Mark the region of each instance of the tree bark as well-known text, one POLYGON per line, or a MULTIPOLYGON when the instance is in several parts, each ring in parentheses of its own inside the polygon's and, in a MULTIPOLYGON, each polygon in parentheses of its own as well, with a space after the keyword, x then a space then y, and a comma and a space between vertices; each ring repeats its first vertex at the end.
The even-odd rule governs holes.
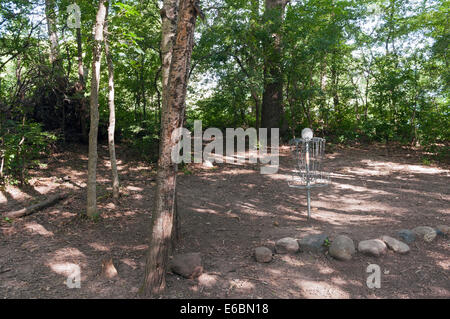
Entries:
POLYGON ((167 98, 167 89, 170 69, 171 63, 172 58, 173 44, 175 37, 177 26, 177 19, 179 3, 180 0, 163 0, 163 8, 161 9, 162 27, 161 51, 162 65, 162 111, 166 110, 167 98))
MULTIPOLYGON (((161 69, 162 83, 162 98, 161 102, 162 106, 159 118, 161 127, 160 133, 162 130, 162 123, 161 119, 167 110, 168 88, 169 75, 173 52, 174 41, 177 29, 177 20, 180 0, 163 0, 163 8, 161 9, 162 29, 162 33, 161 46, 160 44, 162 63, 161 69)), ((172 246, 175 246, 176 242, 180 237, 177 225, 180 223, 174 223, 174 227, 172 235, 172 246)), ((173 218, 179 222, 179 215, 173 218)), ((176 204, 174 214, 177 215, 177 207, 176 204)))
POLYGON ((109 115, 108 140, 111 168, 112 178, 113 200, 117 203, 119 199, 119 178, 117 169, 117 165, 115 149, 115 124, 116 120, 115 113, 115 101, 114 78, 114 66, 109 46, 108 22, 107 18, 108 12, 106 14, 104 30, 104 38, 105 54, 107 63, 108 73, 108 102, 110 114, 109 115))
POLYGON ((98 215, 96 199, 96 171, 98 154, 97 153, 98 124, 99 120, 98 99, 100 75, 101 57, 101 47, 103 40, 103 31, 107 8, 106 5, 109 3, 105 0, 100 0, 93 32, 94 36, 92 63, 91 96, 90 94, 90 121, 89 144, 88 174, 87 193, 87 215, 92 218, 98 215))
POLYGON ((154 83, 155 90, 157 94, 157 106, 155 114, 155 124, 156 126, 160 126, 160 121, 161 103, 161 95, 160 91, 158 87, 159 80, 161 71, 162 71, 162 66, 157 72, 155 76, 154 83))
POLYGON ((176 39, 174 43, 168 83, 167 106, 162 115, 162 127, 157 177, 157 185, 155 207, 152 218, 152 232, 145 273, 143 292, 147 294, 160 294, 165 288, 165 275, 167 268, 169 251, 173 230, 176 194, 176 177, 177 165, 171 161, 171 151, 177 142, 171 139, 174 130, 182 126, 184 111, 188 76, 193 45, 195 24, 198 13, 198 0, 180 0, 179 14, 177 26, 176 39))

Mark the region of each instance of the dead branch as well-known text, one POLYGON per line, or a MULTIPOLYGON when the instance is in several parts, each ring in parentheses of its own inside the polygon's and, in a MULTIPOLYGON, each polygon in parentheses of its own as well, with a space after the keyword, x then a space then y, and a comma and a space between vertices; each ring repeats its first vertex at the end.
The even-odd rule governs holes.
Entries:
POLYGON ((68 195, 67 193, 64 193, 60 194, 51 196, 45 200, 36 204, 33 205, 19 210, 8 212, 3 215, 3 217, 14 218, 18 218, 30 215, 36 212, 53 205, 63 199, 67 197, 68 195))

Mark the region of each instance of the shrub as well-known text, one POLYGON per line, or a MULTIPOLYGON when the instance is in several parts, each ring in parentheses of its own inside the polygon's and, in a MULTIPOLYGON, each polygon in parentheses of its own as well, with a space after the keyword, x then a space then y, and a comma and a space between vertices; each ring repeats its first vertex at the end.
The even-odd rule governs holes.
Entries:
POLYGON ((9 120, 0 128, 0 150, 1 162, 0 171, 2 183, 19 184, 23 184, 27 183, 29 178, 28 173, 28 169, 39 164, 39 160, 40 154, 48 150, 49 145, 56 141, 57 137, 53 134, 47 132, 43 132, 40 124, 34 123, 19 123, 9 120))

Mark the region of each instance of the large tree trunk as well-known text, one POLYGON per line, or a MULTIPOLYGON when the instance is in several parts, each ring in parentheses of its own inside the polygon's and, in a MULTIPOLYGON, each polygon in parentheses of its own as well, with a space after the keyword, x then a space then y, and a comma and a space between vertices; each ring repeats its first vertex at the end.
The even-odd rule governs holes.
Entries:
POLYGON ((177 165, 171 161, 171 151, 177 142, 170 139, 175 129, 182 126, 184 111, 188 76, 194 37, 194 31, 197 14, 197 0, 181 0, 180 5, 176 36, 174 44, 168 84, 167 106, 162 115, 162 127, 157 177, 157 185, 155 207, 152 218, 152 232, 146 267, 143 292, 147 294, 151 293, 156 294, 161 293, 165 288, 165 275, 167 268, 169 251, 173 228, 176 193, 176 177, 177 165))
POLYGON ((98 158, 97 149, 98 127, 99 118, 98 99, 100 75, 101 55, 101 47, 103 40, 103 31, 108 2, 105 0, 100 0, 93 32, 94 32, 93 54, 92 63, 91 96, 90 94, 90 121, 89 144, 88 174, 87 193, 87 215, 90 217, 95 217, 98 215, 96 199, 96 178, 97 156, 98 158))
POLYGON ((117 168, 116 156, 115 149, 115 141, 114 137, 115 133, 115 123, 116 119, 115 114, 115 102, 114 79, 114 67, 112 57, 110 51, 108 40, 108 22, 106 17, 105 25, 104 30, 104 36, 105 54, 107 63, 108 71, 108 102, 110 114, 109 115, 108 140, 111 167, 112 177, 113 200, 118 203, 119 195, 119 178, 117 168))
POLYGON ((283 80, 281 68, 281 28, 283 17, 284 9, 288 1, 284 0, 266 0, 264 18, 266 21, 271 20, 269 34, 269 39, 266 39, 265 52, 267 52, 264 69, 264 88, 261 115, 261 127, 269 129, 268 135, 271 128, 279 128, 281 123, 283 92, 283 80))

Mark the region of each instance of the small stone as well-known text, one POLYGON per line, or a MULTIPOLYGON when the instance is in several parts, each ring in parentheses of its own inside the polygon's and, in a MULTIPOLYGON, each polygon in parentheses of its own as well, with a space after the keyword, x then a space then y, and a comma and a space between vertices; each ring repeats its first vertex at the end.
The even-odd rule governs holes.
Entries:
POLYGON ((409 252, 410 250, 409 246, 406 244, 396 239, 389 236, 382 236, 381 240, 385 242, 388 247, 395 252, 402 254, 405 254, 409 252))
POLYGON ((439 225, 436 227, 436 231, 437 231, 439 235, 444 236, 450 236, 450 227, 445 225, 439 225))
POLYGON ((297 240, 293 238, 287 237, 281 239, 276 242, 275 247, 276 252, 280 254, 296 253, 299 249, 299 246, 297 240))
POLYGON ((269 248, 265 247, 256 247, 254 251, 254 255, 257 261, 258 262, 263 263, 267 263, 271 261, 272 259, 272 252, 269 248))
POLYGON ((114 266, 112 258, 104 258, 102 262, 102 275, 105 277, 109 279, 113 278, 118 275, 117 269, 114 266))
POLYGON ((355 253, 355 246, 353 240, 347 236, 343 235, 338 235, 332 242, 329 248, 329 254, 333 257, 339 260, 347 261, 351 259, 353 254, 355 253))
POLYGON ((196 278, 202 274, 203 270, 202 262, 200 253, 187 253, 185 254, 175 255, 171 263, 171 270, 175 273, 184 277, 190 279, 196 278))
POLYGON ((211 275, 206 273, 202 273, 197 279, 200 286, 205 287, 211 288, 215 286, 218 280, 218 277, 215 275, 211 275))
POLYGON ((208 160, 204 160, 203 164, 201 165, 205 168, 212 168, 215 166, 208 160))
POLYGON ((373 239, 369 240, 366 240, 359 242, 358 247, 358 251, 364 254, 372 256, 377 257, 385 253, 387 249, 387 247, 385 243, 381 240, 377 239, 373 239))
POLYGON ((403 241, 407 243, 411 243, 415 241, 416 237, 415 233, 412 231, 407 229, 403 229, 397 232, 397 236, 403 241))
POLYGON ((416 235, 424 240, 424 241, 429 242, 433 241, 437 235, 437 233, 432 227, 426 226, 419 226, 411 230, 416 234, 416 235))
POLYGON ((298 243, 301 251, 306 251, 321 252, 327 249, 324 245, 325 241, 329 238, 326 234, 315 234, 313 235, 308 235, 298 240, 298 243))

